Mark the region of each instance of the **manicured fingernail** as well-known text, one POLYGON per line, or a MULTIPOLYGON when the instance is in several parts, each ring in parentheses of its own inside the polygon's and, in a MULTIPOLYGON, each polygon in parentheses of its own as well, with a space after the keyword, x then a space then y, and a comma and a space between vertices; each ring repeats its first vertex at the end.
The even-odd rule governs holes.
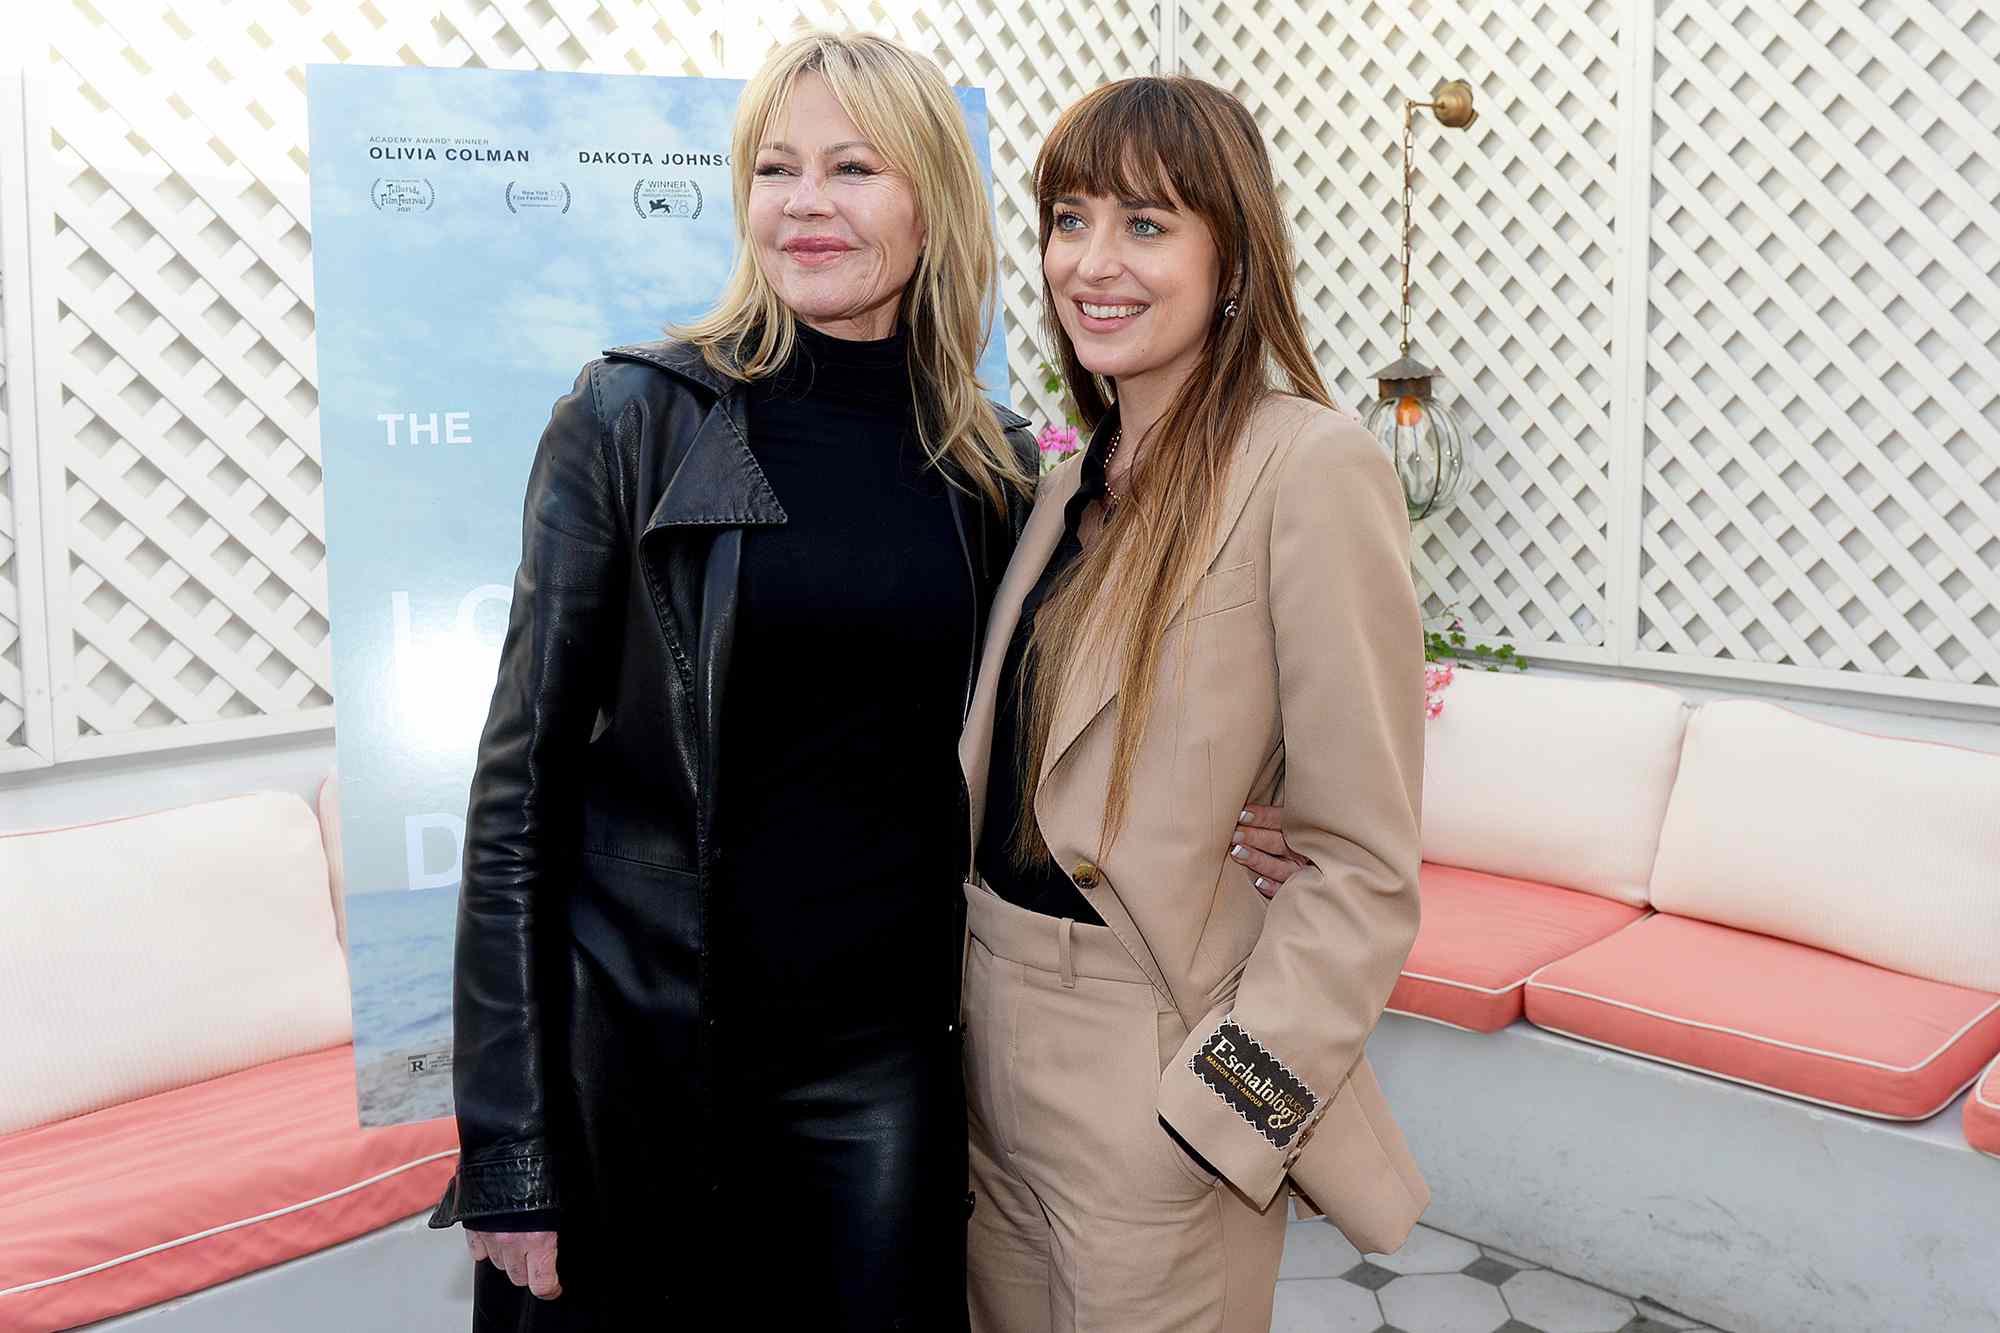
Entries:
POLYGON ((1260 876, 1255 879, 1255 886, 1260 892, 1265 889, 1267 882, 1264 877, 1260 876))
POLYGON ((1247 851, 1241 844, 1237 844, 1232 849, 1231 855, 1239 860, 1243 859, 1247 859, 1247 851))
POLYGON ((1244 809, 1239 815, 1239 824, 1246 824, 1250 822, 1251 818, 1251 814, 1248 809, 1244 809))

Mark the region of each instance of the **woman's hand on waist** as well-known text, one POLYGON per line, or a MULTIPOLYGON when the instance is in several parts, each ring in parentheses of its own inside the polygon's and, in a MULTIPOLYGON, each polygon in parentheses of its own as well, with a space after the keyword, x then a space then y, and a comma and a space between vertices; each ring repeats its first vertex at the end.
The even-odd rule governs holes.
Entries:
POLYGON ((1282 807, 1246 804, 1234 832, 1231 856, 1252 875, 1254 888, 1267 899, 1273 898, 1286 879, 1307 863, 1286 842, 1282 829, 1282 807))

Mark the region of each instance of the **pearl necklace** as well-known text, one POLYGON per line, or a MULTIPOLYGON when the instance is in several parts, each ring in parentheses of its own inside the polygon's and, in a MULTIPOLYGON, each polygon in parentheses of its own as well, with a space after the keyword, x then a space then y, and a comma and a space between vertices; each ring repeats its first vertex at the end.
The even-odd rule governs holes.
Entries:
POLYGON ((1110 467, 1122 440, 1122 427, 1115 431, 1106 453, 1104 461, 1105 473, 1105 497, 1107 511, 1118 503, 1118 494, 1112 487, 1110 481, 1110 467))

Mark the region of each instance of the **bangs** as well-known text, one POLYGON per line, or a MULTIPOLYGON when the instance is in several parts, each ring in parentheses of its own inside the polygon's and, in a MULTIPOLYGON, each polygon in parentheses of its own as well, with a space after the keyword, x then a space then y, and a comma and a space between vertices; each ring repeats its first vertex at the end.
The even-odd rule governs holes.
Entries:
POLYGON ((1064 115, 1047 139, 1037 164, 1036 187, 1039 208, 1046 214, 1055 199, 1072 194, 1165 204, 1174 201, 1205 214, 1213 214, 1217 201, 1202 181, 1214 182, 1220 164, 1203 161, 1216 155, 1181 98, 1175 96, 1158 79, 1134 79, 1107 86, 1083 98, 1064 115))

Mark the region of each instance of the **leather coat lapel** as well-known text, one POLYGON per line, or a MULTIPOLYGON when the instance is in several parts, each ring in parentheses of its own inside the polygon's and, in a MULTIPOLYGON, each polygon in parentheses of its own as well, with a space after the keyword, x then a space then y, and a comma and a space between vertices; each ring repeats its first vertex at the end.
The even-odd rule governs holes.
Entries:
POLYGON ((744 394, 732 391, 716 399, 667 481, 644 530, 647 534, 668 527, 740 527, 784 524, 787 517, 770 484, 747 445, 747 413, 744 394))
POLYGON ((607 356, 646 362, 697 384, 716 395, 700 425, 675 457, 674 442, 667 443, 670 472, 641 536, 669 527, 734 527, 784 524, 786 514, 747 444, 747 408, 742 383, 717 374, 695 350, 679 343, 653 343, 610 348, 607 356))

